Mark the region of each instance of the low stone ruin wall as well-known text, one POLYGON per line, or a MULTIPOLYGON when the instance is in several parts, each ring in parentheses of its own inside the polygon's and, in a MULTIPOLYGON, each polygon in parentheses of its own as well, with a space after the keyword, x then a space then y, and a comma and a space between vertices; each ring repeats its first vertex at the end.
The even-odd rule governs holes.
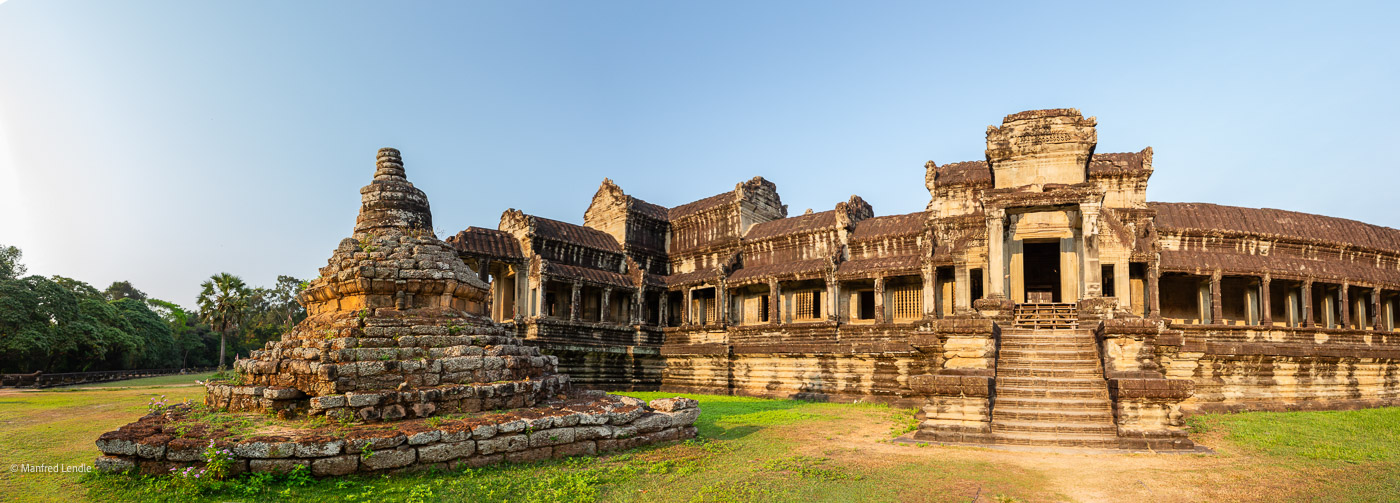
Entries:
POLYGON ((95 464, 100 470, 163 474, 188 467, 205 467, 204 453, 211 441, 220 449, 229 449, 234 457, 230 472, 286 472, 303 465, 315 476, 486 466, 503 462, 525 462, 630 449, 651 444, 694 437, 700 409, 694 400, 676 397, 645 402, 634 398, 596 393, 588 397, 552 403, 546 406, 458 419, 418 420, 338 428, 327 427, 282 434, 243 436, 187 425, 176 427, 191 411, 181 406, 148 415, 117 430, 103 434, 95 443, 104 454, 95 464))

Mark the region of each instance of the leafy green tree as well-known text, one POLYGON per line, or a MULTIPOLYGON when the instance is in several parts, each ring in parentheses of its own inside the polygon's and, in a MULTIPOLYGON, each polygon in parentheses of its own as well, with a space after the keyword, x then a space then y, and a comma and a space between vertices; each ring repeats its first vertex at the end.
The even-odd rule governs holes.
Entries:
POLYGON ((58 339, 63 335, 60 326, 78 315, 78 299, 71 291, 40 275, 15 279, 0 280, 0 354, 7 355, 0 359, 0 367, 10 371, 27 372, 46 369, 44 364, 51 361, 50 357, 54 350, 65 345, 58 339))
POLYGON ((209 332, 208 327, 198 324, 197 320, 181 307, 173 303, 158 299, 150 298, 145 301, 153 312, 161 318, 170 329, 175 349, 178 353, 178 362, 181 369, 189 367, 191 353, 195 351, 196 355, 206 349, 201 335, 209 332))
POLYGON ((148 298, 145 293, 133 287, 129 281, 115 281, 103 292, 103 296, 109 301, 115 301, 127 298, 134 299, 138 301, 144 301, 148 298))
POLYGON ((24 276, 27 271, 27 267, 20 263, 22 256, 22 252, 18 247, 0 245, 0 280, 7 280, 16 279, 24 276))
POLYGON ((55 275, 50 278, 57 285, 69 291, 80 298, 90 298, 106 300, 101 291, 89 284, 82 281, 58 275, 55 275))
POLYGON ((141 343, 143 349, 137 353, 128 353, 122 365, 127 368, 163 368, 175 365, 181 358, 170 326, 143 302, 132 298, 122 298, 111 303, 122 315, 131 327, 130 334, 141 343))
POLYGON ((226 273, 219 273, 202 283, 202 289, 197 300, 201 319, 217 329, 220 335, 219 363, 218 367, 221 372, 226 369, 226 349, 229 330, 239 327, 248 308, 252 292, 239 277, 226 273))

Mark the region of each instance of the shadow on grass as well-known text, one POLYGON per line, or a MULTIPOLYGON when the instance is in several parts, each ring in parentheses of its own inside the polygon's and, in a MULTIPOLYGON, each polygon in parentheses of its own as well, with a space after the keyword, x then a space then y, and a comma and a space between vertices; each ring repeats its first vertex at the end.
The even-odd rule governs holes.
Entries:
POLYGON ((683 396, 697 400, 700 404, 701 414, 695 424, 703 437, 722 439, 738 439, 763 430, 769 427, 789 424, 801 421, 825 417, 801 410, 812 404, 804 401, 717 395, 683 394, 660 392, 621 392, 617 393, 646 400, 683 396))

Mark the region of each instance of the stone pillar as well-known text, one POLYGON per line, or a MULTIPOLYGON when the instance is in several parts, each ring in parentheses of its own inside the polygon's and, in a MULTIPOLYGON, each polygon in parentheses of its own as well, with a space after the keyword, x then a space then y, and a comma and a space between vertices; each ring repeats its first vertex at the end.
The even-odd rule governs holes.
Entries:
POLYGON ((1271 313, 1271 277, 1268 273, 1261 278, 1260 287, 1260 324, 1264 326, 1269 327, 1273 325, 1271 313))
POLYGON ((953 305, 955 313, 964 312, 971 308, 970 295, 970 274, 968 264, 964 263, 962 264, 955 264, 954 270, 955 282, 953 305))
POLYGON ((1340 314, 1339 326, 1342 328, 1351 328, 1350 319, 1349 284, 1344 280, 1339 290, 1338 299, 1340 314))
POLYGON ((1223 315, 1221 293, 1221 271, 1217 269, 1212 274, 1210 278, 1211 312, 1211 324, 1223 324, 1223 315))
POLYGON ((600 300, 600 308, 599 321, 612 322, 618 321, 611 319, 610 313, 610 300, 612 288, 610 287, 605 287, 602 293, 602 297, 600 300))
POLYGON ((1004 242, 1005 238, 1004 225, 1005 209, 988 209, 986 219, 988 244, 987 293, 987 299, 1004 299, 1006 295, 1007 269, 1005 265, 1005 249, 1004 242))
POLYGON ((1147 302, 1149 317, 1154 318, 1160 317, 1160 306, 1159 283, 1160 273, 1158 260, 1153 260, 1150 264, 1146 280, 1147 284, 1146 290, 1147 302))
POLYGON ((714 313, 717 317, 716 321, 722 326, 727 325, 730 320, 730 315, 729 294, 725 284, 721 283, 715 287, 716 313, 714 313))
POLYGON ((1081 212, 1082 248, 1083 255, 1082 257, 1085 298, 1097 298, 1102 296, 1102 270, 1099 255, 1098 237, 1100 221, 1099 214, 1099 207, 1097 203, 1087 204, 1081 203, 1080 208, 1081 212))
POLYGON ((1314 327, 1314 322, 1312 308, 1312 281, 1310 277, 1304 281, 1301 288, 1301 299, 1303 319, 1302 324, 1303 327, 1314 327))
POLYGON ((1378 285, 1372 289, 1371 303, 1372 309, 1372 330, 1379 331, 1384 330, 1381 300, 1381 290, 1378 285))
POLYGON ((693 301, 693 289, 689 287, 685 287, 683 298, 681 325, 689 325, 694 322, 693 301))
POLYGON ((580 282, 574 281, 572 285, 570 304, 570 321, 576 321, 580 320, 581 296, 582 286, 580 282))
POLYGON ((923 304, 923 315, 927 318, 932 318, 937 316, 938 305, 939 301, 936 268, 929 264, 929 259, 925 257, 923 266, 921 270, 921 280, 923 304))
POLYGON ((833 274, 825 280, 825 290, 823 302, 824 318, 830 321, 839 321, 839 298, 840 292, 839 281, 836 281, 833 274))
POLYGON ((484 282, 489 282, 490 272, 491 260, 482 258, 478 261, 479 271, 477 271, 479 278, 484 282))
POLYGON ((874 280, 874 317, 877 323, 883 323, 888 321, 885 316, 884 303, 885 291, 883 277, 878 275, 874 280))
POLYGON ((779 284, 776 279, 769 279, 769 296, 770 294, 769 306, 770 312, 769 323, 773 324, 777 324, 781 323, 781 317, 782 313, 781 306, 781 294, 779 284))
POLYGON ((664 327, 669 325, 669 307, 670 291, 666 289, 662 289, 659 294, 658 311, 658 325, 664 327))

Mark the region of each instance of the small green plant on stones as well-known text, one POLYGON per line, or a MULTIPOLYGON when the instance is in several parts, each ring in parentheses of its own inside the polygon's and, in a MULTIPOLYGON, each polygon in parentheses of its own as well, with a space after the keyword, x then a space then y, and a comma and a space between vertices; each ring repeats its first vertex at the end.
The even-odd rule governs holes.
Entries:
POLYGON ((447 329, 450 335, 456 335, 462 331, 464 327, 457 325, 455 323, 448 325, 447 329))
POLYGON ((362 461, 366 461, 374 456, 374 451, 370 447, 370 443, 365 443, 361 450, 360 457, 362 461))

